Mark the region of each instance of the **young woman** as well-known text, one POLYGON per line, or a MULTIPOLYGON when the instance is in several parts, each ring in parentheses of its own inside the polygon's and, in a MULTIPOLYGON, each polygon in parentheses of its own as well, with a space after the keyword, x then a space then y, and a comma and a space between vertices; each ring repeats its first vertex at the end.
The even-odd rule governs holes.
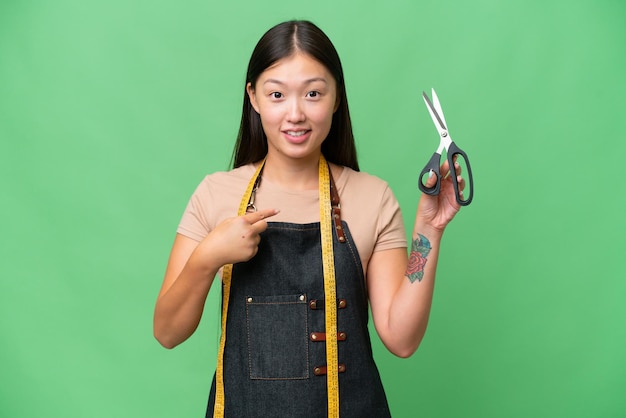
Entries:
POLYGON ((409 257, 399 205, 385 182, 373 176, 359 172, 341 64, 333 44, 319 28, 307 21, 288 21, 271 28, 260 40, 252 54, 247 73, 240 130, 235 148, 233 170, 206 176, 192 196, 178 229, 155 310, 154 335, 163 346, 171 348, 186 340, 197 328, 209 290, 216 275, 222 278, 223 303, 222 334, 217 367, 206 416, 251 417, 293 417, 298 416, 389 417, 389 408, 372 354, 367 324, 370 306, 376 331, 387 348, 397 356, 407 357, 415 352, 425 332, 431 305, 440 241, 445 227, 459 210, 449 176, 456 175, 461 188, 465 187, 458 165, 452 174, 446 162, 441 169, 443 180, 439 196, 422 195, 416 215, 409 257), (336 359, 337 364, 327 364, 327 359, 336 359))

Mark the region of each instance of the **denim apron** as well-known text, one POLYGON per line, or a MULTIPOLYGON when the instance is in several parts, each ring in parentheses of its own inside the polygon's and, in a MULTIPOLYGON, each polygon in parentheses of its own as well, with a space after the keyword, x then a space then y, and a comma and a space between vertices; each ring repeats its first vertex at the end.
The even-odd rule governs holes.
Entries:
MULTIPOLYGON (((325 339, 330 337, 325 334, 324 287, 319 223, 301 224, 268 221, 268 228, 262 234, 257 254, 250 261, 234 264, 233 269, 226 327, 226 340, 223 360, 225 404, 224 417, 327 417, 327 396, 325 339)), ((340 242, 337 235, 333 233, 337 303, 337 329, 339 369, 339 396, 340 418, 391 417, 379 374, 373 359, 368 327, 368 299, 360 257, 345 221, 340 221, 346 238, 340 242)), ((214 376, 205 417, 212 417, 215 400, 215 380, 214 376)))

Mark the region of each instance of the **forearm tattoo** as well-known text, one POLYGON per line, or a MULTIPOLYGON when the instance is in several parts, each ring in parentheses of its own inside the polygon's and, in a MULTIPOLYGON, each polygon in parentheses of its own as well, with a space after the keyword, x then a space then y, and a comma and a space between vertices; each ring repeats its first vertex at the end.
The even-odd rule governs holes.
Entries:
POLYGON ((425 236, 418 234, 418 237, 413 241, 409 258, 409 262, 406 274, 411 283, 422 280, 424 275, 424 270, 427 260, 428 255, 431 250, 431 245, 429 241, 425 236))

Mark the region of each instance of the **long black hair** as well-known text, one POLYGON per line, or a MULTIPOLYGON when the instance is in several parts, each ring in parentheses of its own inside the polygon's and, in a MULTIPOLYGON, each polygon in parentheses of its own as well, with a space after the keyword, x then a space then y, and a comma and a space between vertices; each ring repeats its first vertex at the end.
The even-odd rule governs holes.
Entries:
MULTIPOLYGON (((246 86, 250 83, 254 87, 260 75, 268 68, 280 60, 299 52, 309 55, 326 67, 333 76, 336 82, 339 105, 333 116, 330 131, 321 148, 323 154, 328 161, 349 167, 357 171, 359 170, 355 144, 349 112, 342 66, 337 52, 331 41, 322 30, 309 21, 294 20, 281 23, 268 30, 258 42, 250 58, 246 78, 246 86)), ((240 127, 232 158, 233 169, 265 158, 268 150, 267 139, 262 126, 260 116, 252 106, 245 87, 240 127)))

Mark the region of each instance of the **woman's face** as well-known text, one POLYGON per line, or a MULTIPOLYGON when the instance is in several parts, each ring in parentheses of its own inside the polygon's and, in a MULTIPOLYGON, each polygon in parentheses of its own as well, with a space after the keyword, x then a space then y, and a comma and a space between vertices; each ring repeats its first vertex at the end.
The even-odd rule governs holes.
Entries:
POLYGON ((264 131, 268 140, 268 156, 279 156, 294 159, 317 159, 321 151, 321 145, 330 131, 333 114, 338 106, 336 81, 326 67, 309 55, 297 53, 279 61, 261 74, 254 86, 247 84, 247 91, 252 105, 260 117, 264 131))

